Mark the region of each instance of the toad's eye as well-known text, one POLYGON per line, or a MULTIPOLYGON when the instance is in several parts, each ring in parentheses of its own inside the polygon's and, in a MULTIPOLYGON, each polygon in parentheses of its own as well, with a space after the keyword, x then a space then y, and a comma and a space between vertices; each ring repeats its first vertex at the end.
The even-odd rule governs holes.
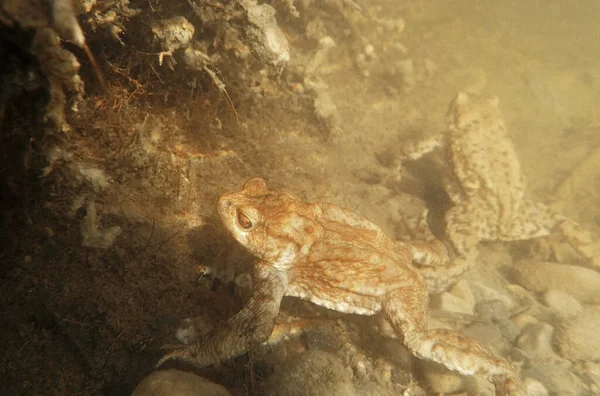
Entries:
POLYGON ((241 212, 238 212, 237 219, 238 222, 241 227, 245 229, 249 229, 252 228, 253 224, 251 220, 246 215, 241 212))

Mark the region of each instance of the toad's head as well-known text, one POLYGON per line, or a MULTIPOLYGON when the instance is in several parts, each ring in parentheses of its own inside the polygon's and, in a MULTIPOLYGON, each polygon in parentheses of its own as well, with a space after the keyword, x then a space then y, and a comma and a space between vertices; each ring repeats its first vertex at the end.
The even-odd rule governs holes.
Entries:
POLYGON ((224 225, 237 241, 256 257, 284 270, 289 269, 295 263, 306 255, 316 237, 316 219, 320 213, 320 208, 316 205, 312 205, 304 202, 297 196, 285 190, 269 189, 265 181, 259 178, 254 178, 247 181, 241 191, 223 195, 219 200, 218 207, 218 212, 224 225))

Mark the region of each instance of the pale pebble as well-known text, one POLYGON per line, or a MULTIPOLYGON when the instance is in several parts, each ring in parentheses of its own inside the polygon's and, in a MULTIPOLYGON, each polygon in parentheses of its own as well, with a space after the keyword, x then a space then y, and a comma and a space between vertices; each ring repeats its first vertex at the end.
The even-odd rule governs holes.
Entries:
POLYGON ((132 396, 151 396, 155 395, 170 396, 191 396, 200 395, 223 396, 231 396, 230 392, 226 390, 223 386, 213 383, 206 379, 194 374, 177 370, 171 369, 169 370, 157 371, 144 378, 133 391, 132 396))
POLYGON ((485 301, 497 300, 502 301, 508 310, 514 309, 518 305, 513 297, 503 290, 494 289, 477 283, 470 283, 470 289, 474 296, 476 302, 479 303, 485 301))
POLYGON ((560 355, 569 360, 600 360, 600 310, 592 308, 585 308, 582 313, 569 321, 567 321, 557 329, 555 340, 560 355))
POLYGON ((556 289, 570 294, 580 302, 595 303, 600 303, 600 273, 590 269, 578 266, 530 260, 523 260, 516 264, 514 268, 515 281, 530 291, 539 292, 544 292, 550 289, 556 289))
POLYGON ((543 296, 544 304, 551 308, 556 315, 563 319, 571 318, 579 314, 583 310, 583 306, 570 294, 560 290, 554 289, 550 289, 545 292, 543 296))
POLYGON ((499 350, 505 346, 502 332, 500 328, 497 324, 493 323, 473 323, 462 330, 463 333, 477 340, 481 343, 495 350, 499 350))
POLYGON ((508 319, 510 315, 509 316, 509 311, 504 301, 500 300, 486 300, 476 304, 475 309, 476 314, 481 320, 491 322, 496 322, 508 319))
POLYGON ((460 313, 468 315, 474 315, 474 304, 467 301, 451 293, 447 292, 443 292, 437 296, 432 300, 432 307, 443 311, 456 313, 460 313))
POLYGON ((421 360, 423 361, 419 361, 419 365, 422 370, 422 374, 431 392, 439 394, 451 394, 463 391, 465 390, 465 384, 463 376, 456 372, 447 369, 439 364, 435 363, 436 362, 421 360))
POLYGON ((541 382, 531 378, 526 378, 524 382, 524 385, 527 391, 527 395, 530 396, 548 396, 548 391, 541 382))
POLYGON ((530 357, 539 361, 556 360, 561 359, 554 351, 552 347, 552 337, 554 333, 554 327, 547 323, 543 322, 539 322, 526 328, 519 337, 516 345, 530 357))
POLYGON ((516 316, 512 318, 512 322, 520 329, 523 330, 529 326, 533 325, 537 323, 538 323, 538 319, 531 315, 524 313, 522 314, 516 315, 516 316))
POLYGON ((461 280, 454 285, 450 290, 450 293, 458 297, 471 304, 475 305, 475 299, 472 291, 468 282, 461 280))
POLYGON ((571 372, 569 366, 563 362, 537 362, 524 370, 523 376, 530 377, 542 383, 550 394, 563 395, 581 395, 585 394, 587 387, 576 375, 571 372))
POLYGON ((354 386, 352 370, 336 355, 316 350, 309 350, 286 360, 277 366, 275 371, 262 386, 259 393, 271 395, 301 396, 310 395, 354 396, 359 394, 354 386))

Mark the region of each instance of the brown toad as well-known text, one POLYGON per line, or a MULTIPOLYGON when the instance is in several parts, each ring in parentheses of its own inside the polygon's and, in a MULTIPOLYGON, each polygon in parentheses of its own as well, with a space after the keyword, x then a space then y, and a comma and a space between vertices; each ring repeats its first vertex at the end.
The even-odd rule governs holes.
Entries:
POLYGON ((498 394, 523 395, 520 382, 514 368, 507 362, 476 341, 455 331, 444 329, 428 330, 426 314, 428 298, 427 288, 423 277, 412 265, 412 250, 409 245, 396 243, 389 238, 375 225, 362 217, 335 205, 323 203, 307 203, 288 191, 268 188, 264 180, 257 178, 247 181, 242 191, 224 195, 219 199, 218 212, 225 226, 238 241, 258 259, 255 266, 253 295, 241 311, 228 320, 211 327, 200 328, 203 321, 188 320, 194 343, 166 355, 159 364, 169 359, 178 358, 203 366, 214 364, 244 354, 255 345, 264 342, 272 332, 283 296, 294 296, 340 312, 367 315, 382 314, 408 349, 417 357, 432 360, 463 374, 482 376, 495 383, 498 394))
MULTIPOLYGON (((524 198, 526 185, 514 145, 508 136, 503 118, 499 108, 499 99, 494 96, 481 96, 459 92, 449 110, 449 130, 415 144, 407 144, 403 149, 403 158, 416 159, 438 148, 442 148, 442 159, 444 163, 443 185, 453 205, 445 214, 445 233, 458 256, 473 258, 477 251, 477 244, 481 241, 512 241, 529 239, 549 235, 553 228, 567 220, 551 211, 547 206, 524 198)), ((443 256, 427 256, 420 264, 432 264, 425 261, 443 261, 443 256)), ((567 223, 575 227, 573 222, 567 223)))

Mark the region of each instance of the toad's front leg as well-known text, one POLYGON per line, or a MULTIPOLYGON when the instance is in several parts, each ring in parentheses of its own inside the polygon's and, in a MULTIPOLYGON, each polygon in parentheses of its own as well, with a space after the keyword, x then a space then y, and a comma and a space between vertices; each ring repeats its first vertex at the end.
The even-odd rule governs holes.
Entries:
POLYGON ((400 152, 400 160, 417 160, 439 148, 443 147, 446 143, 446 137, 444 133, 430 136, 420 140, 406 141, 402 144, 399 150, 400 152))
MULTIPOLYGON (((255 270, 255 284, 252 296, 244 308, 231 318, 208 329, 187 329, 195 334, 193 343, 178 350, 169 353, 159 360, 157 367, 169 359, 180 359, 199 366, 207 366, 234 358, 248 352, 254 346, 267 340, 272 333, 274 325, 287 284, 287 275, 274 269, 266 263, 259 263, 255 270)), ((203 321, 191 319, 186 325, 192 326, 203 321)))

